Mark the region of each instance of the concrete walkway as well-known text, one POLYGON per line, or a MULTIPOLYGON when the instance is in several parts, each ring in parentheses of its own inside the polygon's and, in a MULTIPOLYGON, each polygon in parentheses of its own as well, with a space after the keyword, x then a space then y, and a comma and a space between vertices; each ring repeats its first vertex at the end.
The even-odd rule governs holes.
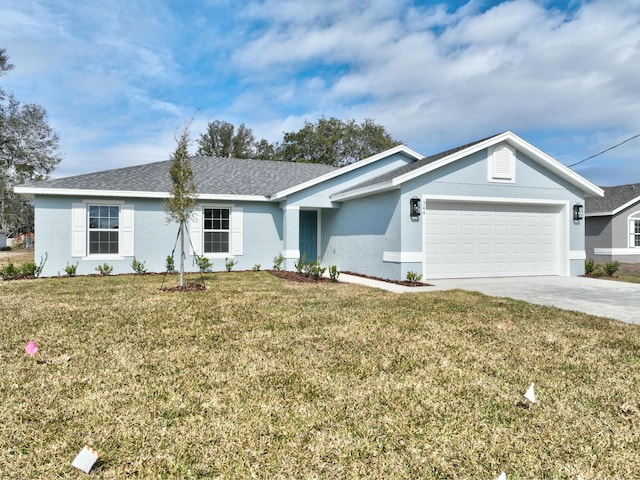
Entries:
POLYGON ((344 274, 340 274, 340 281, 361 284, 398 293, 417 292, 428 292, 458 289, 480 292, 487 295, 498 297, 504 297, 522 300, 532 303, 560 308, 618 320, 634 324, 640 324, 640 284, 629 283, 582 277, 569 277, 553 276, 464 279, 429 280, 432 286, 424 287, 410 287, 344 274))

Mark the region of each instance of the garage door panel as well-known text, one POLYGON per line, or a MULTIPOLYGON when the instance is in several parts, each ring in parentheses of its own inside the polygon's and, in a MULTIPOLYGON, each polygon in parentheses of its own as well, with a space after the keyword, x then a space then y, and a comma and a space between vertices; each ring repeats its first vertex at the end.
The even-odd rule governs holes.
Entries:
POLYGON ((425 278, 448 278, 536 275, 557 275, 559 271, 559 220, 558 207, 513 205, 434 202, 427 201, 424 223, 425 278))

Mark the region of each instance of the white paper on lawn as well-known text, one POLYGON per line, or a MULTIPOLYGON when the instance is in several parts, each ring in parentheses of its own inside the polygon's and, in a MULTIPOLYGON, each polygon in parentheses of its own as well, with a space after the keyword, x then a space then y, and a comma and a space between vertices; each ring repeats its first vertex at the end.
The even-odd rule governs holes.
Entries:
POLYGON ((100 455, 98 452, 87 445, 81 450, 72 463, 72 467, 73 466, 79 469, 88 474, 100 455))
POLYGON ((530 401, 532 403, 536 403, 536 399, 534 389, 534 383, 532 383, 527 390, 524 395, 526 399, 530 401))
POLYGON ((507 480, 506 474, 503 470, 499 475, 496 480, 507 480))

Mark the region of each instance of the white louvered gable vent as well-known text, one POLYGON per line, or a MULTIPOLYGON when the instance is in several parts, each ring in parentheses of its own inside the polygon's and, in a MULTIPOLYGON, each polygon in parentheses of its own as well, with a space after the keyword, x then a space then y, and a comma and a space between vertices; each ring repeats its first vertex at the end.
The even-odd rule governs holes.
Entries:
POLYGON ((515 182, 515 152, 512 148, 505 144, 501 144, 490 150, 489 163, 488 181, 507 182, 515 182))

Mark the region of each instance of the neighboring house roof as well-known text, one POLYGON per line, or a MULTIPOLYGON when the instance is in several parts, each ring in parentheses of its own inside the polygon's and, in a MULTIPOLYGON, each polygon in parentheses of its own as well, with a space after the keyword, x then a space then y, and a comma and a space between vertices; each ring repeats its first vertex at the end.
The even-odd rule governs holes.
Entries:
MULTIPOLYGON (((204 157, 190 157, 190 163, 193 171, 197 194, 203 198, 212 193, 218 196, 265 197, 277 192, 305 182, 336 170, 336 167, 319 164, 269 161, 265 160, 237 159, 204 157)), ((169 172, 170 160, 160 162, 32 183, 16 187, 16 192, 26 194, 55 194, 88 195, 94 194, 120 196, 167 197, 172 188, 169 172)))
POLYGON ((585 203, 585 214, 588 216, 601 216, 614 215, 634 204, 640 202, 640 183, 634 183, 625 185, 609 187, 602 187, 604 194, 604 198, 588 198, 585 203))
POLYGON ((433 155, 352 187, 336 194, 331 197, 334 201, 346 200, 396 188, 405 182, 413 179, 484 149, 494 146, 502 142, 506 142, 532 159, 557 175, 580 189, 588 196, 603 196, 603 190, 585 179, 570 169, 511 132, 507 131, 493 136, 433 155))

